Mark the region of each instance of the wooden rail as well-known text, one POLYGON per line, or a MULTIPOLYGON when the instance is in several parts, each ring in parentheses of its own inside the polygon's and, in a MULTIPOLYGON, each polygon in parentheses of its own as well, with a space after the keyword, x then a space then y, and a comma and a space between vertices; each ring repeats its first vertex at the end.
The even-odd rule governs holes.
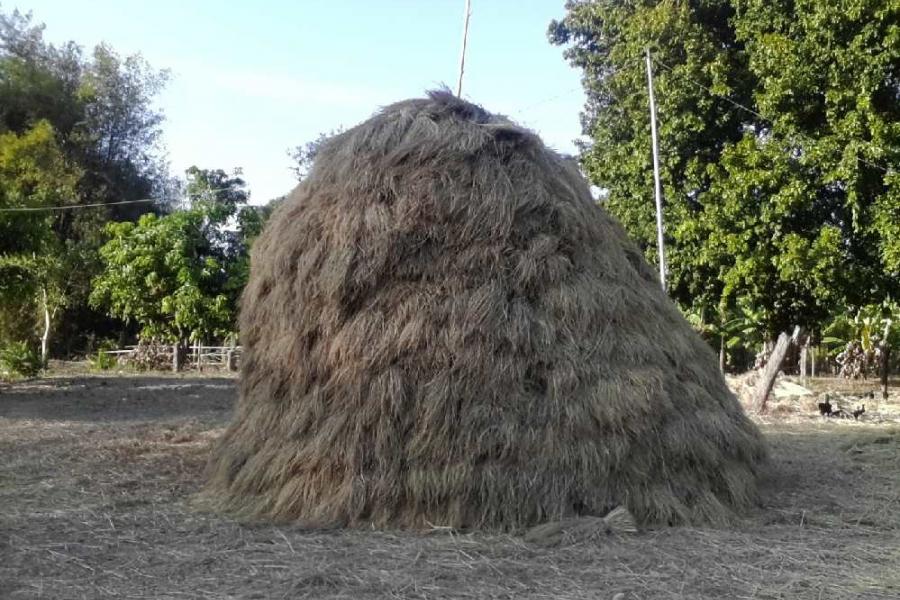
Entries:
MULTIPOLYGON (((217 368, 229 370, 236 370, 238 362, 242 354, 242 346, 208 346, 200 344, 196 344, 185 349, 182 355, 182 361, 175 367, 175 357, 176 347, 172 345, 159 348, 160 354, 168 356, 174 370, 188 369, 192 368, 202 372, 204 368, 217 368)), ((119 360, 126 359, 135 353, 139 346, 126 346, 122 349, 105 351, 103 353, 112 356, 119 360)))

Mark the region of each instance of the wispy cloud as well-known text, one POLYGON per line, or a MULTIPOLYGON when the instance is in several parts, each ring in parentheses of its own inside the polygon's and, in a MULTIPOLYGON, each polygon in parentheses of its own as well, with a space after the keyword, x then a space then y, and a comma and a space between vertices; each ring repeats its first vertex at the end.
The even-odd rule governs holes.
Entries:
POLYGON ((349 108, 372 108, 396 98, 391 90, 375 88, 363 85, 316 80, 280 71, 230 67, 221 65, 198 64, 191 62, 179 61, 178 66, 172 69, 174 77, 190 79, 193 87, 201 82, 206 88, 213 87, 218 91, 241 95, 250 98, 286 102, 349 108))
POLYGON ((311 81, 280 73, 251 72, 245 71, 234 73, 216 73, 213 77, 213 81, 223 88, 255 97, 275 100, 346 106, 370 106, 390 97, 389 93, 360 86, 329 82, 311 81))

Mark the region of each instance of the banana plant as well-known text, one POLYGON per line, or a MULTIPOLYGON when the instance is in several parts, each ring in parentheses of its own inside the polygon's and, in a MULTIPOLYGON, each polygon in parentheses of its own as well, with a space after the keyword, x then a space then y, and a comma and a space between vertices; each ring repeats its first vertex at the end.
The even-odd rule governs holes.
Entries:
POLYGON ((887 383, 887 375, 890 365, 891 350, 900 343, 900 304, 890 298, 879 304, 866 305, 857 310, 855 314, 845 311, 837 315, 825 329, 822 341, 829 349, 829 355, 842 363, 842 375, 849 377, 861 376, 865 378, 870 369, 879 368, 886 395, 887 383))
POLYGON ((706 313, 703 308, 693 307, 685 313, 685 317, 695 330, 706 339, 717 340, 719 349, 719 368, 724 372, 728 351, 739 347, 752 348, 761 346, 764 340, 761 324, 764 318, 763 309, 755 309, 742 299, 734 310, 723 307, 719 307, 713 311, 712 319, 706 320, 706 313))

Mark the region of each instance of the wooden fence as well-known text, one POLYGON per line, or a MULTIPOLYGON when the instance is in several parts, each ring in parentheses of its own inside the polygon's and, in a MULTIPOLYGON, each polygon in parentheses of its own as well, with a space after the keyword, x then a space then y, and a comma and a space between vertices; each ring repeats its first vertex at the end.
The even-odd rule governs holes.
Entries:
MULTIPOLYGON (((172 370, 196 370, 201 372, 205 369, 216 369, 233 371, 237 369, 242 353, 242 346, 209 346, 201 344, 196 344, 182 349, 180 360, 175 362, 177 347, 176 345, 154 347, 153 353, 158 356, 163 355, 167 364, 172 365, 172 370)), ((122 349, 105 351, 105 354, 115 357, 119 362, 126 363, 133 358, 139 348, 138 346, 126 346, 122 349)))

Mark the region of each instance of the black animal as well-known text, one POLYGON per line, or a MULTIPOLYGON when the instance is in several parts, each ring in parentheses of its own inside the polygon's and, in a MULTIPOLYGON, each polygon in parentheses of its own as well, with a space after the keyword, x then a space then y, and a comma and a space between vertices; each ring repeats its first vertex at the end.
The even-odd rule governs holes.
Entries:
POLYGON ((848 419, 852 416, 857 421, 866 411, 864 403, 861 407, 849 412, 835 406, 830 403, 830 399, 826 396, 824 402, 819 402, 817 405, 821 415, 825 417, 838 418, 844 418, 848 419))

